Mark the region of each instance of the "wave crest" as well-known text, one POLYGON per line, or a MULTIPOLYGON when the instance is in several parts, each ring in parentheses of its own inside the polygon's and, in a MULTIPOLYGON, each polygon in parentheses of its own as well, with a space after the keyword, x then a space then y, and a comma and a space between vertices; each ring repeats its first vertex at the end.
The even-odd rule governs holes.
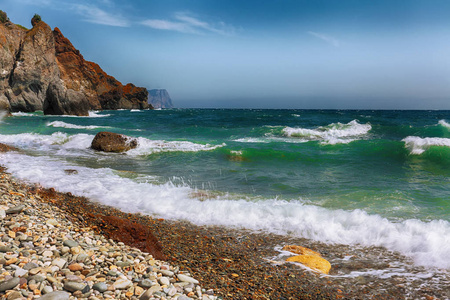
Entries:
POLYGON ((373 127, 369 124, 359 124, 356 119, 346 124, 340 123, 341 122, 331 124, 326 126, 321 126, 315 129, 298 128, 286 127, 282 131, 285 136, 290 137, 299 138, 307 140, 319 140, 326 144, 348 143, 353 141, 359 137, 367 134, 373 127))
POLYGON ((411 155, 412 154, 419 155, 423 153, 431 147, 434 146, 439 146, 450 147, 450 139, 446 138, 442 138, 432 137, 422 138, 415 136, 409 136, 401 141, 405 142, 405 147, 410 150, 411 155))
POLYGON ((51 127, 60 128, 79 129, 89 129, 106 128, 111 128, 107 126, 102 127, 102 126, 87 125, 85 126, 72 124, 61 121, 54 121, 47 124, 47 126, 51 127))

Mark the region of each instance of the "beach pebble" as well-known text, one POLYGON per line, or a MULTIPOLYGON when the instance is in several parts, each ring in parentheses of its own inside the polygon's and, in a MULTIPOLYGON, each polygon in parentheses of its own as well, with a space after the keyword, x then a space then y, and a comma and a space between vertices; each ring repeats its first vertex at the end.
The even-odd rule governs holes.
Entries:
POLYGON ((50 293, 49 293, 39 298, 41 300, 68 300, 70 296, 70 294, 66 292, 62 291, 55 291, 50 293))
POLYGON ((79 246, 78 245, 78 243, 76 241, 72 240, 71 240, 67 239, 69 240, 64 240, 63 243, 63 245, 68 247, 70 248, 79 246))
POLYGON ((197 280, 191 277, 187 276, 183 274, 178 274, 177 276, 180 281, 192 283, 196 284, 200 283, 197 280))
POLYGON ((126 279, 123 279, 121 278, 114 282, 113 287, 116 289, 125 289, 131 286, 132 286, 132 282, 130 280, 126 279))
POLYGON ((95 290, 100 292, 101 293, 105 292, 106 290, 107 292, 108 287, 106 283, 102 282, 97 282, 99 283, 95 283, 92 288, 95 290))
POLYGON ((2 282, 0 282, 0 292, 5 292, 3 291, 9 290, 13 288, 19 284, 20 283, 20 279, 16 277, 2 282))
POLYGON ((67 281, 64 285, 64 289, 71 292, 80 291, 84 290, 85 289, 87 285, 85 283, 74 281, 67 281))
POLYGON ((4 212, 8 215, 9 214, 19 214, 23 209, 24 211, 25 207, 24 205, 17 205, 19 206, 12 207, 5 211, 7 212, 4 212))

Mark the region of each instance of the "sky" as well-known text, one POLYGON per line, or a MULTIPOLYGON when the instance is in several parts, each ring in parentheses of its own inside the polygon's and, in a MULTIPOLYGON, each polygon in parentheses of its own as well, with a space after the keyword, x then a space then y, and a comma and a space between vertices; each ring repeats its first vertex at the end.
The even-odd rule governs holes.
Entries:
POLYGON ((52 28, 58 27, 87 60, 96 62, 109 74, 125 84, 129 82, 150 89, 163 88, 168 90, 176 107, 233 108, 402 109, 450 109, 450 0, 308 0, 227 0, 126 0, 0 0, 0 9, 6 11, 11 21, 29 28, 32 16, 37 12, 52 28))

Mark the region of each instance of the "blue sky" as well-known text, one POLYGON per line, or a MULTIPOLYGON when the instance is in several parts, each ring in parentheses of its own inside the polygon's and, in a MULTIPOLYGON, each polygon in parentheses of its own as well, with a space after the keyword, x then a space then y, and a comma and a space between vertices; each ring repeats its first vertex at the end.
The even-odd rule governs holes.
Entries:
POLYGON ((177 107, 309 108, 426 109, 450 109, 450 1, 442 0, 399 1, 349 0, 313 0, 233 1, 197 0, 163 1, 139 0, 129 1, 107 0, 0 0, 0 9, 6 11, 13 22, 29 27, 31 18, 36 12, 52 27, 59 27, 86 59, 97 62, 105 71, 124 83, 132 82, 137 85, 149 88, 167 88, 177 107))

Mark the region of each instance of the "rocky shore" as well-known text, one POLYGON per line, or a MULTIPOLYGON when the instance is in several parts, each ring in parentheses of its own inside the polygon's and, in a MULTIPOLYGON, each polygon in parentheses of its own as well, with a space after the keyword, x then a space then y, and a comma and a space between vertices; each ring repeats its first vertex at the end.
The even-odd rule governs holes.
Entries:
POLYGON ((80 226, 70 220, 63 210, 43 202, 39 195, 31 193, 27 187, 17 186, 9 175, 2 173, 0 187, 0 222, 1 226, 0 259, 0 296, 9 300, 16 299, 32 299, 38 297, 42 299, 61 299, 78 298, 101 299, 193 299, 217 299, 213 291, 203 289, 190 273, 163 261, 157 260, 151 255, 138 249, 108 238, 95 232, 92 228, 80 226))
POLYGON ((93 202, 88 199, 66 194, 17 181, 2 168, 0 172, 0 299, 18 299, 121 299, 303 299, 450 299, 449 278, 445 270, 433 272, 422 267, 414 266, 410 260, 399 254, 375 247, 368 248, 325 244, 299 238, 213 226, 199 226, 186 222, 157 219, 137 214, 130 214, 93 202), (293 254, 281 250, 283 246, 290 244, 302 245, 320 253, 331 263, 330 275, 320 275, 298 264, 284 261, 293 254))

